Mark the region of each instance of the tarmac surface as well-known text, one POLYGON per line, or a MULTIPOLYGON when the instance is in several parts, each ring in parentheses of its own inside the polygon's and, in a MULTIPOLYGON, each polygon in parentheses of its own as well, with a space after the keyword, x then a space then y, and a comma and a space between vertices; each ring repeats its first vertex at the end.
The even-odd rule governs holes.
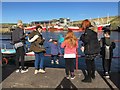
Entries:
MULTIPOLYGON (((18 88, 27 89, 25 88, 34 89, 56 89, 54 90, 58 89, 62 89, 65 88, 66 90, 66 88, 78 90, 79 89, 105 89, 112 90, 116 89, 114 90, 119 90, 118 86, 116 86, 111 79, 107 79, 101 76, 100 73, 101 72, 96 71, 96 77, 93 81, 92 79, 92 83, 84 83, 80 81, 83 79, 84 79, 85 73, 87 71, 83 70, 75 70, 75 76, 76 76, 74 80, 68 79, 65 78, 65 72, 64 68, 47 68, 45 69, 46 73, 44 74, 38 73, 36 76, 34 73, 34 67, 30 67, 28 68, 28 72, 24 73, 16 73, 14 67, 9 65, 8 66, 3 68, 3 71, 4 69, 2 76, 3 74, 2 86, 3 90, 6 88, 17 89, 15 88, 20 89, 18 88), (8 71, 7 74, 6 73, 5 75, 6 71, 8 71), (11 68, 8 68, 9 67, 11 68)), ((119 77, 118 80, 117 84, 119 84, 119 77)), ((119 74, 115 74, 113 75, 117 75, 119 74)), ((119 76, 114 76, 117 77, 119 76)))

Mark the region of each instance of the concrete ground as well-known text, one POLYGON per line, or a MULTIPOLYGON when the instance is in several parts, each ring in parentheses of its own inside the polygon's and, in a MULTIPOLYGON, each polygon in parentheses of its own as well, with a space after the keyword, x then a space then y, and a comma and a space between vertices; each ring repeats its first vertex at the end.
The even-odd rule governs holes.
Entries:
MULTIPOLYGON (((44 74, 38 73, 36 76, 34 73, 34 67, 29 67, 28 70, 30 70, 26 73, 17 73, 14 71, 10 71, 11 69, 8 70, 8 72, 11 72, 7 75, 6 79, 4 76, 2 83, 2 87, 3 89, 6 88, 41 88, 46 89, 50 88, 55 89, 67 88, 71 88, 71 89, 73 88, 77 90, 80 89, 99 89, 97 88, 102 89, 107 89, 112 90, 110 89, 115 89, 119 90, 119 89, 110 79, 106 79, 103 77, 101 77, 100 72, 99 74, 96 70, 96 79, 91 81, 93 82, 91 83, 84 83, 80 81, 84 78, 84 75, 85 71, 83 70, 79 70, 75 71, 76 78, 73 80, 69 79, 69 80, 65 78, 65 73, 64 68, 46 68, 46 73, 44 74)), ((3 70, 3 75, 5 75, 5 73, 3 70)), ((5 71, 5 68, 4 69, 5 71)))

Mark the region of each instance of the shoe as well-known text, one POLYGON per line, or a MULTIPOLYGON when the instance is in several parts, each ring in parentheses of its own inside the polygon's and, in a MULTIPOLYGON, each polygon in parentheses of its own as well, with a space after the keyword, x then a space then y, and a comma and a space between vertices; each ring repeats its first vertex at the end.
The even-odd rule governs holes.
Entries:
POLYGON ((88 77, 84 79, 83 78, 82 82, 87 83, 91 83, 92 81, 90 77, 88 77))
POLYGON ((108 74, 108 72, 105 72, 105 76, 109 75, 108 74))
POLYGON ((59 64, 59 60, 54 61, 57 63, 55 64, 59 64))
POLYGON ((92 77, 90 78, 95 79, 95 75, 94 74, 90 76, 92 77))
POLYGON ((16 73, 20 72, 20 69, 18 69, 15 71, 16 73))
POLYGON ((46 72, 42 69, 39 69, 40 74, 41 73, 45 73, 46 72))
POLYGON ((69 79, 70 79, 69 75, 66 75, 66 78, 69 79))
POLYGON ((21 70, 21 74, 22 73, 28 72, 28 69, 24 70, 21 70))
POLYGON ((72 74, 71 79, 75 79, 75 75, 73 75, 72 74))
POLYGON ((34 74, 37 74, 38 72, 38 70, 35 70, 34 74))
POLYGON ((51 64, 54 64, 54 62, 55 61, 51 60, 51 64))
POLYGON ((22 69, 22 66, 19 66, 19 69, 22 69))
POLYGON ((108 75, 106 76, 104 77, 108 79, 111 77, 108 75))

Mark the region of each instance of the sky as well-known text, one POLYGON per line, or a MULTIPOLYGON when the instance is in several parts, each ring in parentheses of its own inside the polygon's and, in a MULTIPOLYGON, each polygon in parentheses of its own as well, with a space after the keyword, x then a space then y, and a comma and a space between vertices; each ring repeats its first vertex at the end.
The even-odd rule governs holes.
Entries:
POLYGON ((72 21, 88 19, 92 18, 105 17, 109 15, 110 16, 117 16, 118 14, 118 2, 2 2, 2 23, 17 23, 18 20, 22 20, 24 24, 25 23, 29 23, 33 21, 42 21, 55 19, 64 18, 70 18, 71 20, 72 21))

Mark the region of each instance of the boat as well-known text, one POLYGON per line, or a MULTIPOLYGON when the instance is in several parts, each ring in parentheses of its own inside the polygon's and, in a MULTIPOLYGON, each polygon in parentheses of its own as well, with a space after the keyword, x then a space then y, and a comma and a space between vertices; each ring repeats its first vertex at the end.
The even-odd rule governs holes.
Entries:
MULTIPOLYGON (((46 30, 51 31, 65 31, 69 30, 78 31, 82 31, 82 29, 76 26, 60 26, 56 25, 54 26, 50 26, 46 28, 47 27, 43 27, 43 31, 48 31, 46 30)), ((32 26, 30 27, 26 27, 25 30, 29 30, 30 31, 35 30, 36 26, 32 26)))
MULTIPOLYGON (((1 49, 2 59, 4 59, 8 61, 9 58, 13 58, 15 56, 16 52, 16 50, 14 49, 1 49)), ((25 61, 28 61, 35 60, 34 52, 26 52, 25 55, 25 61)))
POLYGON ((110 27, 110 25, 111 25, 109 21, 110 21, 109 18, 109 13, 107 17, 106 16, 107 20, 106 18, 106 24, 101 17, 100 19, 98 15, 98 20, 94 23, 97 25, 98 31, 102 31, 103 29, 103 27, 110 27), (101 22, 100 20, 101 18, 101 22))
POLYGON ((97 25, 98 31, 102 31, 103 29, 103 27, 107 27, 111 25, 110 23, 106 24, 97 25))

